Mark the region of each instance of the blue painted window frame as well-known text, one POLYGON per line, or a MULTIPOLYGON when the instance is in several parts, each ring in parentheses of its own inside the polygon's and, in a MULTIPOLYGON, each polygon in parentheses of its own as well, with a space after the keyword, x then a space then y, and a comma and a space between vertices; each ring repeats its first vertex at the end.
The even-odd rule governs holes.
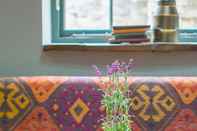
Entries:
POLYGON ((180 29, 179 32, 179 41, 182 42, 197 42, 197 28, 192 28, 194 29, 180 29))
POLYGON ((64 0, 51 0, 51 12, 52 38, 52 43, 103 43, 107 42, 107 40, 111 33, 112 29, 113 18, 112 0, 109 0, 110 4, 109 11, 110 9, 110 19, 109 17, 110 25, 110 29, 106 30, 107 29, 99 30, 98 29, 92 30, 65 30, 64 27, 64 0), (78 36, 73 36, 73 34, 78 34, 78 36), (81 37, 80 35, 81 33, 81 37))

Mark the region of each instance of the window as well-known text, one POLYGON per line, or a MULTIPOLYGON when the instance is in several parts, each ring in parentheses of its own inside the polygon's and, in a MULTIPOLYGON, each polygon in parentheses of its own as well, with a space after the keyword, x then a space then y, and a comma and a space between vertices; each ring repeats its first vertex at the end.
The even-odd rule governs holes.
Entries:
MULTIPOLYGON (((197 13, 196 15, 197 9, 197 1, 195 0, 176 0, 177 8, 179 16, 180 29, 191 29, 197 27, 197 13)), ((151 0, 153 2, 150 2, 150 8, 154 9, 156 8, 154 3, 153 1, 158 1, 156 0, 151 0)), ((147 0, 149 1, 151 1, 149 0, 147 0)))
POLYGON ((180 41, 181 41, 188 42, 186 41, 193 42, 197 42, 197 13, 196 15, 197 9, 197 1, 195 0, 177 0, 177 6, 180 17, 180 28, 182 29, 179 31, 183 33, 180 36, 180 41))
MULTIPOLYGON (((179 37, 179 41, 182 42, 197 42, 197 13, 196 15, 197 9, 197 1, 195 0, 176 0, 177 8, 179 16, 179 33, 180 31, 179 37)), ((158 1, 156 0, 147 0, 149 1, 149 5, 150 9, 156 9, 154 2, 154 1, 158 1)))
MULTIPOLYGON (((50 16, 44 16, 45 23, 51 21, 51 26, 50 30, 52 38, 51 36, 52 43, 99 43, 106 42, 108 38, 109 38, 111 34, 111 30, 113 25, 145 25, 150 24, 150 18, 151 12, 155 5, 155 0, 76 0, 78 1, 70 0, 43 0, 45 5, 43 11, 48 12, 50 7, 51 12, 50 16)), ((182 32, 181 39, 184 41, 186 37, 189 37, 187 33, 190 32, 192 36, 197 36, 197 31, 195 27, 197 27, 197 16, 195 12, 197 12, 197 0, 177 0, 177 6, 180 17, 180 32, 182 32)), ((49 28, 49 24, 44 26, 44 28, 49 28)))
POLYGON ((107 42, 107 40, 111 34, 112 25, 138 25, 136 24, 142 25, 147 24, 148 18, 147 12, 148 8, 148 4, 147 0, 78 0, 77 2, 72 0, 51 0, 52 14, 52 36, 53 42, 57 42, 74 43, 89 43, 91 42, 96 43, 107 42), (137 11, 139 7, 143 10, 137 11))
POLYGON ((77 43, 92 43, 90 42, 97 43, 106 42, 106 41, 110 35, 111 31, 112 23, 112 0, 78 0, 77 2, 72 0, 52 0, 52 23, 53 37, 53 41, 56 42, 77 43))
POLYGON ((180 17, 180 27, 185 28, 191 28, 189 29, 196 27, 197 27, 197 13, 196 15, 197 9, 197 1, 195 0, 177 0, 177 6, 180 17))

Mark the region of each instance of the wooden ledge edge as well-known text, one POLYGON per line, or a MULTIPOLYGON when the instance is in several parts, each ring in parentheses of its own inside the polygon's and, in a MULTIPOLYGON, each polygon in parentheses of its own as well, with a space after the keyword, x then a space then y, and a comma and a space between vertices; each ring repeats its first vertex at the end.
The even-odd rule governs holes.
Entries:
POLYGON ((178 44, 168 43, 148 43, 145 43, 141 44, 129 44, 125 45, 120 44, 116 44, 96 45, 65 45, 43 45, 43 50, 46 51, 59 51, 57 50, 64 51, 101 51, 120 52, 146 52, 144 51, 153 52, 163 52, 180 51, 197 51, 197 44, 192 44, 182 43, 178 44))

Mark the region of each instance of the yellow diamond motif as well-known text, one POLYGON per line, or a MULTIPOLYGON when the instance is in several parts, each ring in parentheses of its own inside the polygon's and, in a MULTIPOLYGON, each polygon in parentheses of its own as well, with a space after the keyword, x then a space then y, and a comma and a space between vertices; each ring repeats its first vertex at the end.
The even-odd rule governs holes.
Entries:
POLYGON ((164 100, 161 101, 161 106, 162 104, 163 108, 164 106, 167 111, 172 111, 176 105, 174 101, 171 97, 167 96, 164 100))
POLYGON ((69 108, 69 111, 77 123, 80 124, 89 111, 89 109, 87 105, 79 98, 78 98, 74 104, 69 108))
POLYGON ((16 102, 18 106, 22 109, 24 109, 28 106, 30 102, 28 98, 23 94, 21 95, 16 98, 16 102))
POLYGON ((134 110, 138 110, 144 105, 142 101, 141 101, 139 97, 135 96, 135 97, 131 99, 131 106, 133 109, 134 110))

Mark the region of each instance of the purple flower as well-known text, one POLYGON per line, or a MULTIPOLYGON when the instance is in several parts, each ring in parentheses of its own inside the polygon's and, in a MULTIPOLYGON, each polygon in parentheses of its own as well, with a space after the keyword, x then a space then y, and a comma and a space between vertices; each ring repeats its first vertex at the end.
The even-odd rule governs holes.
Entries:
POLYGON ((120 65, 121 65, 119 60, 114 61, 111 65, 111 67, 110 67, 113 73, 117 73, 120 69, 120 65))
POLYGON ((92 66, 95 71, 97 76, 102 76, 102 74, 98 67, 96 65, 92 65, 92 66))
POLYGON ((121 73, 125 73, 132 69, 133 65, 133 59, 130 59, 128 63, 127 63, 123 61, 120 62, 120 67, 119 72, 121 73))
POLYGON ((111 67, 109 66, 111 65, 107 65, 107 75, 112 75, 113 73, 113 71, 111 67))
MULTIPOLYGON (((133 59, 129 59, 129 62, 127 63, 123 61, 115 60, 111 65, 107 65, 106 67, 107 71, 107 75, 111 76, 112 75, 115 73, 126 73, 133 68, 133 59)), ((96 72, 97 77, 98 76, 102 76, 102 74, 98 67, 96 65, 92 65, 92 66, 96 72)))

